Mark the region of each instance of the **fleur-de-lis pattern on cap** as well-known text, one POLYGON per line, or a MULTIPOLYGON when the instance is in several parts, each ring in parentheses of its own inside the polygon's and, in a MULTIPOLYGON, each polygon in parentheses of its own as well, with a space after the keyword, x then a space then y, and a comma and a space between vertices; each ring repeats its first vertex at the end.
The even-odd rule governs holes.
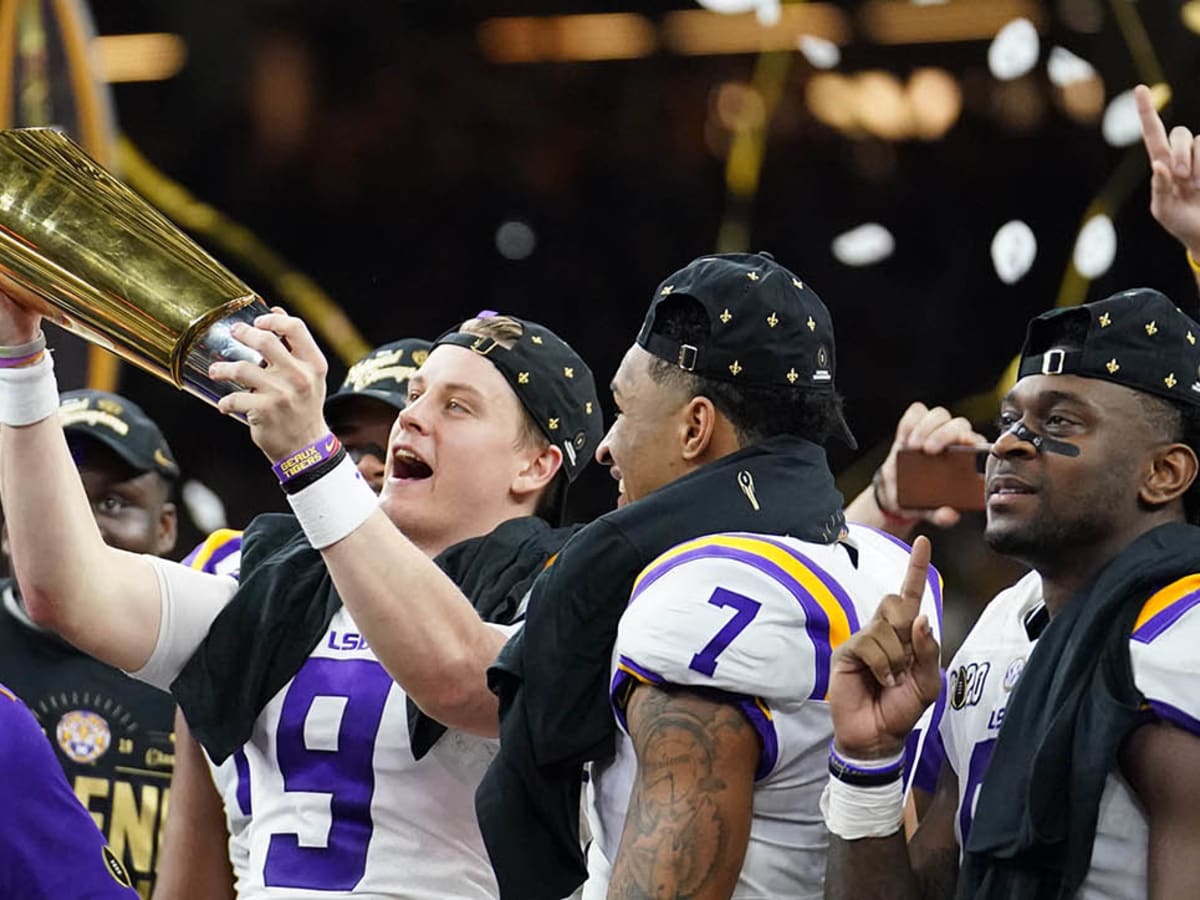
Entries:
POLYGON ((1143 393, 1162 397, 1173 403, 1200 407, 1200 349, 1196 339, 1200 326, 1158 290, 1137 287, 1081 306, 1052 309, 1031 320, 1018 366, 1018 378, 1034 375, 1072 375, 1110 381, 1143 393))
MULTIPOLYGON (((746 385, 824 391, 835 391, 835 360, 833 327, 829 312, 810 286, 766 253, 736 253, 702 256, 667 277, 655 288, 637 343, 653 355, 694 375, 746 385), (658 308, 661 304, 677 305, 694 301, 702 307, 712 325, 706 336, 683 340, 663 334, 656 325, 658 308), (824 362, 818 362, 818 352, 824 352, 824 362)), ((842 422, 841 435, 852 446, 853 437, 842 422)))
MULTIPOLYGON (((572 482, 591 459, 604 433, 599 401, 591 371, 574 350, 550 330, 534 322, 509 317, 521 325, 523 332, 519 339, 495 341, 491 338, 483 339, 487 350, 486 359, 499 370, 543 435, 563 450, 563 470, 572 482), (568 443, 572 452, 564 450, 568 443)), ((449 332, 438 339, 435 346, 445 343, 470 348, 479 337, 461 332, 449 332)))

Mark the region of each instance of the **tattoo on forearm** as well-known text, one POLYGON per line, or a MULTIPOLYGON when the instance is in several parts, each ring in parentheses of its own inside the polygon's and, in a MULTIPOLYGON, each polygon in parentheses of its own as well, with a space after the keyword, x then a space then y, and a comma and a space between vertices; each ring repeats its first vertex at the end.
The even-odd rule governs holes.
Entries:
POLYGON ((610 885, 609 897, 630 900, 697 897, 722 873, 722 856, 730 836, 730 826, 720 804, 720 794, 729 787, 716 770, 715 763, 722 742, 743 734, 751 727, 738 710, 726 704, 713 703, 693 694, 641 687, 631 696, 627 716, 639 762, 639 774, 632 794, 617 863, 610 885))

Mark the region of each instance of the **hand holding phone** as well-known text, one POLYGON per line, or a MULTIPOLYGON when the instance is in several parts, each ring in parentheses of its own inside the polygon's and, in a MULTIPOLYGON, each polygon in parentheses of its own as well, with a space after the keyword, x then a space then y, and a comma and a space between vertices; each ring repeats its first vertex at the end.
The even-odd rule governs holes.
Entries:
POLYGON ((935 509, 946 506, 962 511, 985 509, 985 499, 983 471, 991 445, 955 445, 938 454, 928 454, 918 449, 899 449, 896 456, 896 480, 897 502, 900 508, 911 510, 935 509))

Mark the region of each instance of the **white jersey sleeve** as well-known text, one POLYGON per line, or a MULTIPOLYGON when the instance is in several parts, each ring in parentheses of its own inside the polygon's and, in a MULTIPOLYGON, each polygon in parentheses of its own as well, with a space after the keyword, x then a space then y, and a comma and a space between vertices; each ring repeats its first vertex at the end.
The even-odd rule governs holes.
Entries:
POLYGON ((1161 718, 1196 735, 1200 735, 1200 656, 1196 649, 1200 644, 1200 574, 1193 574, 1177 581, 1154 594, 1145 604, 1131 632, 1130 651, 1135 683, 1151 709, 1161 718))
MULTIPOLYGON (((756 535, 716 535, 681 545, 647 568, 636 584, 617 636, 618 666, 640 680, 759 696, 768 701, 824 698, 828 685, 829 660, 833 647, 850 635, 857 617, 845 590, 815 561, 783 542, 756 535)), ((820 550, 840 552, 835 545, 820 550)))
POLYGON ((614 656, 613 698, 618 720, 624 728, 623 705, 633 681, 721 691, 738 704, 764 739, 759 778, 770 772, 779 754, 771 717, 812 699, 823 700, 827 692, 832 651, 858 627, 858 611, 831 569, 850 565, 850 553, 840 545, 814 545, 759 535, 715 535, 680 545, 657 560, 640 575, 618 630, 614 656))
POLYGON ((237 581, 232 577, 201 572, 179 563, 148 556, 158 579, 161 609, 160 625, 155 648, 142 669, 127 673, 133 677, 166 691, 207 634, 212 622, 237 590, 237 581))

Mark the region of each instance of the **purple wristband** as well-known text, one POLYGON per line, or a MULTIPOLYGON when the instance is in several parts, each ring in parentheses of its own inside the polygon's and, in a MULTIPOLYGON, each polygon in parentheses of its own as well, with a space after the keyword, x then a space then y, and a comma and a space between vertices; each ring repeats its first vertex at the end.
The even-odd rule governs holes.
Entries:
POLYGON ((14 358, 0 358, 0 368, 11 368, 24 367, 38 362, 45 354, 45 350, 39 350, 28 355, 14 358))
POLYGON ((341 448, 340 440, 330 432, 321 438, 282 459, 273 465, 273 470, 282 485, 305 472, 333 457, 341 448))
POLYGON ((898 760, 875 766, 864 765, 849 760, 839 755, 831 744, 829 758, 829 769, 832 776, 838 780, 848 784, 864 787, 872 787, 888 784, 901 778, 905 768, 905 753, 902 751, 898 760))

